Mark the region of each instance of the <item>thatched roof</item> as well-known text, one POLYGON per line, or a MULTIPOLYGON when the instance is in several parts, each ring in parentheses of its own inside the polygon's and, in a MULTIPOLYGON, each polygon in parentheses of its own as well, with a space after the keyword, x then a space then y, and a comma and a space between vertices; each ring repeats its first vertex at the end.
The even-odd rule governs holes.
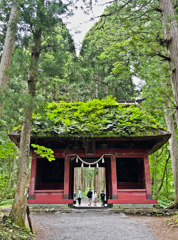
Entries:
POLYGON ((77 102, 71 103, 61 102, 57 103, 53 102, 44 107, 41 111, 37 112, 33 117, 33 121, 32 136, 51 136, 68 137, 72 136, 83 137, 112 137, 135 136, 146 136, 159 135, 164 133, 167 131, 164 128, 157 124, 157 120, 142 109, 142 107, 138 104, 119 103, 112 98, 106 98, 108 99, 100 100, 96 99, 91 101, 85 102, 77 102))
MULTIPOLYGON (((170 135, 163 127, 159 125, 154 117, 150 115, 135 101, 118 103, 115 99, 109 97, 106 99, 100 100, 96 99, 88 102, 79 102, 67 103, 62 101, 58 103, 53 102, 45 105, 37 110, 33 117, 32 138, 104 138, 115 138, 119 139, 142 138, 148 138, 160 136, 164 136, 164 142, 167 141, 170 135)), ((19 134, 20 130, 10 134, 11 139, 15 139, 19 134)))

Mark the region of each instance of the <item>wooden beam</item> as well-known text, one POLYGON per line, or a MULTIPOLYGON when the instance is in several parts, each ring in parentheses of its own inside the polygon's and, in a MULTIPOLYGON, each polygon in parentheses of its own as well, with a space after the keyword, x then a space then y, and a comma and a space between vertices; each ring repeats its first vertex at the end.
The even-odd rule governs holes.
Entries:
POLYGON ((31 173, 30 181, 29 196, 28 198, 31 199, 33 199, 35 189, 36 175, 37 162, 37 158, 32 158, 31 173))
POLYGON ((70 164, 70 158, 68 157, 65 158, 64 171, 64 199, 69 199, 69 180, 70 164))
POLYGON ((144 166, 145 178, 145 182, 147 194, 147 199, 152 199, 152 195, 151 184, 150 172, 149 163, 148 156, 145 156, 144 159, 144 166))
POLYGON ((111 178, 112 194, 112 199, 116 199, 118 198, 117 195, 117 180, 116 165, 116 159, 115 157, 111 157, 111 178))

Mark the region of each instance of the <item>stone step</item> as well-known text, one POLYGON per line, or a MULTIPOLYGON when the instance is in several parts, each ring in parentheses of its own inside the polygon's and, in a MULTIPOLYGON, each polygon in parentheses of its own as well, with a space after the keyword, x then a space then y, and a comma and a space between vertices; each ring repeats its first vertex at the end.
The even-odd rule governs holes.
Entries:
POLYGON ((97 210, 95 209, 99 210, 97 209, 102 210, 110 208, 106 206, 102 207, 99 207, 95 206, 97 207, 92 206, 94 207, 90 206, 73 206, 73 209, 82 209, 93 210, 97 210))

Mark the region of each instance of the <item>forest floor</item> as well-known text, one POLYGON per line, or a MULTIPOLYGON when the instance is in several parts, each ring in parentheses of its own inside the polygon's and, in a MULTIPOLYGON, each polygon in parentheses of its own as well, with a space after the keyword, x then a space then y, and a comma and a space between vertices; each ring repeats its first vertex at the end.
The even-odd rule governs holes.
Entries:
POLYGON ((130 215, 129 217, 138 221, 145 224, 148 228, 149 231, 156 237, 161 240, 178 240, 178 225, 176 225, 174 220, 171 219, 174 217, 170 216, 148 216, 140 216, 130 215))

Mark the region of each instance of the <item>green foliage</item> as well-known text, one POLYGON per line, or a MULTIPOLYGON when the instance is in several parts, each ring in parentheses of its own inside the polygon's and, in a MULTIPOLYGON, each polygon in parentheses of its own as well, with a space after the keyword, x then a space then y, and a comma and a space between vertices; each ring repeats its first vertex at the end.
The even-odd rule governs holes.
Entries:
POLYGON ((11 187, 10 186, 10 180, 8 175, 7 174, 3 175, 1 173, 0 177, 0 205, 2 205, 2 204, 1 200, 2 201, 6 199, 12 199, 14 196, 15 188, 11 187))
POLYGON ((0 159, 6 158, 9 157, 13 157, 14 155, 14 148, 13 150, 14 145, 10 143, 8 143, 0 145, 0 159))
POLYGON ((52 161, 55 160, 54 153, 54 151, 52 149, 44 147, 45 146, 41 146, 36 144, 32 144, 30 145, 34 148, 38 148, 37 149, 33 151, 42 157, 45 158, 49 159, 48 160, 48 161, 52 161))
POLYGON ((162 129, 157 125, 157 121, 150 115, 143 110, 139 105, 131 104, 132 105, 119 104, 113 97, 108 97, 102 100, 96 99, 86 102, 81 102, 67 103, 62 101, 58 103, 51 103, 45 106, 41 115, 41 111, 36 111, 33 117, 33 123, 32 134, 39 136, 55 136, 56 134, 60 136, 78 136, 82 137, 107 136, 115 136, 119 137, 124 136, 136 136, 153 135, 159 134, 162 129))
POLYGON ((2 221, 0 219, 0 239, 3 240, 7 240, 16 239, 20 240, 25 239, 31 239, 33 236, 27 229, 23 228, 20 227, 11 222, 10 216, 5 217, 2 221))
POLYGON ((114 84, 120 90, 114 96, 118 97, 123 93, 125 88, 126 94, 125 93, 126 99, 129 99, 129 93, 133 98, 132 87, 132 81, 134 77, 136 78, 140 77, 141 81, 147 80, 147 70, 152 62, 157 72, 157 68, 155 63, 155 59, 159 59, 160 63, 159 67, 161 68, 162 59, 159 56, 166 56, 166 48, 165 44, 160 44, 163 37, 162 27, 159 13, 153 10, 156 8, 158 3, 154 1, 153 2, 139 1, 132 1, 127 4, 116 2, 106 9, 102 17, 86 36, 84 42, 84 50, 87 51, 87 47, 92 48, 93 44, 95 48, 99 49, 99 54, 97 57, 97 61, 106 62, 110 62, 110 74, 115 77, 115 81, 112 81, 112 88, 114 84), (140 71, 142 71, 142 76, 140 76, 140 71), (85 48, 86 43, 86 50, 85 48))
POLYGON ((0 120, 0 127, 2 125, 6 125, 7 127, 7 122, 1 119, 0 120))
MULTIPOLYGON (((106 23, 104 23, 100 29, 100 25, 102 22, 102 18, 86 35, 83 44, 80 59, 86 64, 83 64, 88 76, 87 83, 88 81, 88 87, 92 89, 90 96, 93 98, 103 98, 109 95, 113 95, 116 99, 121 100, 126 99, 128 100, 135 96, 136 91, 134 89, 134 84, 131 78, 131 74, 124 74, 123 68, 119 74, 113 72, 114 64, 112 57, 102 57, 106 48, 110 43, 108 40, 108 36, 110 36, 110 33, 107 33, 112 30, 107 31, 105 30, 106 23)), ((127 68, 127 72, 130 72, 129 67, 125 65, 126 70, 127 68)))
POLYGON ((171 160, 169 154, 168 144, 166 144, 160 149, 149 157, 150 163, 150 170, 152 182, 152 185, 153 197, 157 199, 160 206, 164 208, 169 206, 174 200, 174 184, 172 171, 171 160))
POLYGON ((12 206, 14 199, 5 199, 7 200, 3 200, 0 202, 0 206, 12 206))
POLYGON ((14 196, 15 188, 14 184, 11 183, 14 182, 16 177, 15 175, 16 171, 16 169, 13 169, 12 162, 13 164, 13 160, 15 157, 15 151, 14 144, 10 143, 10 141, 6 139, 7 137, 8 136, 4 137, 3 135, 4 142, 3 140, 3 144, 0 145, 0 201, 7 199, 12 199, 14 196))
POLYGON ((174 200, 170 201, 172 200, 166 198, 162 196, 159 197, 162 199, 158 199, 158 205, 159 203, 160 207, 165 208, 169 207, 173 201, 174 200))

